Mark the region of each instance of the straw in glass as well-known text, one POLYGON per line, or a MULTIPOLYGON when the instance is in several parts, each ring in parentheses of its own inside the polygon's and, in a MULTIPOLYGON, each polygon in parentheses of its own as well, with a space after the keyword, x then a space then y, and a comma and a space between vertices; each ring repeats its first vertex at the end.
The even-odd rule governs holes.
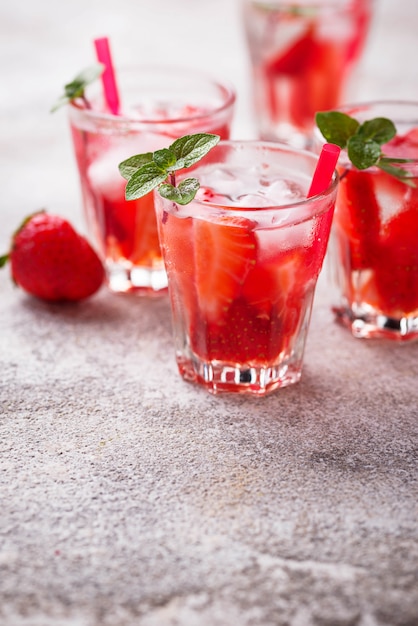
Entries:
POLYGON ((322 148, 307 196, 308 198, 322 193, 329 187, 341 150, 339 146, 329 143, 325 143, 322 148))
POLYGON ((106 102, 110 111, 115 115, 119 115, 120 102, 114 69, 111 55, 109 41, 107 37, 94 39, 95 48, 98 61, 104 65, 105 69, 102 75, 102 81, 104 92, 106 102))

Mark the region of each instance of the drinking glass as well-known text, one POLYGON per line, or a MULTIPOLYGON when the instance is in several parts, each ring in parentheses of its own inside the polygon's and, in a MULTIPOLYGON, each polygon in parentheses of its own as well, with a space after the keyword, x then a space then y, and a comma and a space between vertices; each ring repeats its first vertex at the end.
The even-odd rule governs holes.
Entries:
POLYGON ((353 72, 360 60, 370 25, 374 0, 242 0, 243 19, 250 59, 255 116, 259 137, 264 140, 279 140, 298 147, 310 148, 315 112, 332 109, 348 99, 348 92, 353 72))
POLYGON ((89 234, 104 262, 107 272, 107 281, 110 291, 152 296, 167 292, 167 279, 159 244, 152 192, 140 200, 126 202, 125 197, 126 182, 118 172, 118 164, 132 154, 150 152, 166 147, 176 138, 190 133, 208 132, 220 135, 224 139, 229 137, 235 102, 235 91, 233 87, 200 72, 184 68, 158 67, 121 68, 117 73, 121 102, 120 115, 111 114, 107 108, 100 82, 93 84, 85 92, 92 108, 87 108, 78 101, 69 106, 69 117, 75 154, 79 172, 84 209, 89 234))
POLYGON ((338 290, 339 304, 333 308, 337 319, 350 329, 354 337, 365 338, 374 337, 404 341, 418 338, 418 102, 381 101, 349 106, 339 109, 362 122, 377 117, 388 118, 394 122, 397 129, 396 137, 382 147, 384 155, 409 161, 395 164, 409 174, 407 183, 376 167, 360 171, 350 164, 345 153, 341 153, 339 168, 341 177, 330 247, 330 267, 338 290))
POLYGON ((337 173, 325 192, 307 199, 307 191, 318 159, 315 154, 272 142, 246 141, 226 141, 218 144, 192 172, 201 185, 195 199, 188 205, 180 206, 155 194, 158 227, 168 276, 177 363, 180 375, 186 380, 199 384, 212 393, 233 392, 261 395, 297 382, 301 375, 303 357, 315 288, 327 246, 337 189, 337 173))

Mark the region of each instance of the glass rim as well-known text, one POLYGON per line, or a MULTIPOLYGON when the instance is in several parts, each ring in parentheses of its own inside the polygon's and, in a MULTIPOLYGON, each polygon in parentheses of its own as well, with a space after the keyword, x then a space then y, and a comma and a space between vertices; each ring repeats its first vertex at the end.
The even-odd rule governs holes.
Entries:
MULTIPOLYGON (((291 9, 292 10, 299 8, 324 9, 346 10, 355 4, 352 0, 346 0, 342 5, 341 0, 243 0, 248 4, 265 7, 268 10, 283 10, 287 12, 291 9)), ((375 4, 376 0, 367 0, 368 4, 371 5, 375 4)))
MULTIPOLYGON (((230 204, 215 202, 205 201, 195 198, 191 203, 207 208, 227 210, 229 215, 244 215, 248 217, 251 212, 256 213, 277 211, 301 208, 314 202, 321 198, 325 198, 331 195, 338 185, 340 179, 337 169, 334 169, 332 178, 327 188, 322 192, 309 197, 305 197, 293 202, 289 202, 285 204, 273 204, 259 207, 251 206, 235 206, 230 204)), ((223 147, 233 147, 244 146, 263 147, 269 150, 285 153, 290 153, 307 158, 317 163, 319 156, 313 152, 303 149, 294 147, 284 143, 255 139, 230 139, 219 141, 217 145, 211 150, 211 153, 216 150, 223 147)), ((193 171, 198 176, 198 172, 200 165, 198 164, 193 171)), ((202 167, 206 166, 202 161, 202 167)))
POLYGON ((196 68, 185 66, 178 66, 145 64, 143 65, 129 65, 121 66, 117 73, 132 72, 165 73, 182 75, 190 78, 197 77, 209 84, 217 88, 226 95, 223 101, 203 112, 196 114, 183 116, 173 117, 166 119, 147 117, 141 118, 137 118, 127 115, 116 115, 110 112, 99 111, 92 109, 88 109, 73 102, 69 103, 70 111, 83 118, 98 121, 126 124, 136 124, 153 125, 157 124, 162 126, 204 119, 210 116, 219 114, 233 106, 237 98, 237 94, 235 86, 228 80, 219 78, 208 72, 202 71, 196 68))
POLYGON ((399 107, 402 111, 402 109, 406 110, 407 108, 416 109, 416 119, 412 118, 406 119, 392 120, 395 124, 400 123, 418 126, 418 100, 396 99, 375 99, 367 101, 349 102, 335 108, 334 110, 345 113, 348 111, 367 111, 368 108, 372 114, 372 108, 383 107, 399 107))

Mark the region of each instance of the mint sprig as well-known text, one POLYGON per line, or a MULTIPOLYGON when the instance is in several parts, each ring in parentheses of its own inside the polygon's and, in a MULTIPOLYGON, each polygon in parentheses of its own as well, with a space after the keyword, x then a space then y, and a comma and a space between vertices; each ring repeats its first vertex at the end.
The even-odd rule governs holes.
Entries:
POLYGON ((79 98, 83 100, 86 108, 91 108, 89 103, 85 96, 85 87, 95 81, 103 72, 105 68, 104 64, 99 63, 85 69, 80 73, 69 83, 64 86, 64 94, 62 95, 51 109, 52 113, 61 107, 79 98))
POLYGON ((324 137, 328 142, 333 143, 346 150, 349 160, 357 169, 362 170, 375 166, 411 186, 415 186, 411 179, 411 174, 405 169, 397 165, 401 163, 407 163, 409 159, 390 158, 384 155, 381 147, 396 136, 396 128, 393 122, 386 118, 380 117, 365 121, 361 124, 354 118, 340 111, 331 111, 329 112, 318 112, 315 117, 316 124, 324 137))
POLYGON ((135 155, 121 162, 118 167, 122 176, 128 181, 125 192, 125 197, 128 201, 137 199, 157 188, 162 197, 182 205, 187 204, 193 200, 200 186, 199 181, 195 178, 188 178, 182 181, 176 186, 175 172, 192 166, 204 157, 221 139, 218 135, 203 133, 198 133, 191 135, 187 135, 176 140, 168 147, 156 151, 135 155))

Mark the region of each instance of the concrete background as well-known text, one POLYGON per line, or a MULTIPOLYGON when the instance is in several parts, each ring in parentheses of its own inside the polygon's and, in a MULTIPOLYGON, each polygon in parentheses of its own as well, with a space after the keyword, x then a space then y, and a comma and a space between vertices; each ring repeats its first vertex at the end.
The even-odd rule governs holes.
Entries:
MULTIPOLYGON (((418 625, 418 403, 418 344, 398 346, 354 340, 334 322, 330 309, 333 297, 324 272, 316 295, 302 381, 265 399, 213 397, 179 379, 174 361, 168 302, 112 296, 104 290, 82 305, 54 306, 33 300, 12 285, 7 268, 0 275, 0 626, 395 626, 418 625)), ((49 110, 67 81, 93 60, 92 38, 109 34, 116 62, 166 60, 216 71, 238 87, 238 104, 234 136, 253 137, 247 64, 237 0, 155 0, 147 2, 76 0, 62 5, 51 0, 0 4, 0 102, 1 252, 7 248, 11 233, 24 216, 41 207, 68 217, 81 231, 84 227, 78 185, 65 111, 50 115, 49 110)), ((391 97, 418 99, 418 3, 414 0, 376 0, 376 18, 357 83, 358 98, 391 97)))

